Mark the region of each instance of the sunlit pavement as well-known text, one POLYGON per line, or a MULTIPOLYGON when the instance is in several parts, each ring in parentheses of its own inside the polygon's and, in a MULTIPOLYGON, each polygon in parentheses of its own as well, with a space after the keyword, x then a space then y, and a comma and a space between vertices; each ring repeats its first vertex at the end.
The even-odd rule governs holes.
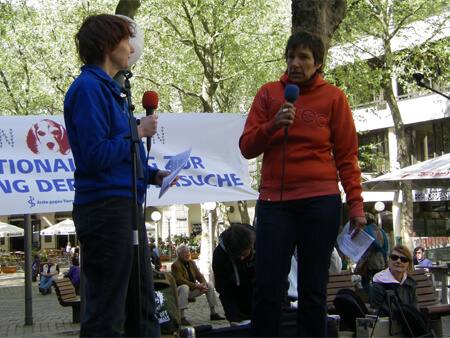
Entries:
MULTIPOLYGON (((80 324, 72 324, 72 307, 63 307, 59 304, 53 288, 51 294, 41 295, 38 290, 38 283, 32 283, 32 325, 25 325, 25 280, 23 272, 8 274, 0 273, 0 337, 42 337, 55 336, 59 337, 79 335, 80 324)), ((229 324, 227 320, 213 321, 209 321, 210 311, 206 296, 200 296, 195 303, 190 303, 189 308, 186 312, 186 316, 193 326, 204 325, 211 325, 215 328, 227 327, 229 324)), ((217 311, 223 315, 223 309, 220 304, 217 311)))

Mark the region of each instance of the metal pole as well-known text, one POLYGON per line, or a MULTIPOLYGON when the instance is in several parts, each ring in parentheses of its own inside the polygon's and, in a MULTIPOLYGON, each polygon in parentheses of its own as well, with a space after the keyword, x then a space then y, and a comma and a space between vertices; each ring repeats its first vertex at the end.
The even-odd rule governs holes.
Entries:
POLYGON ((381 229, 382 227, 382 216, 380 211, 378 214, 378 224, 381 229))
POLYGON ((158 221, 156 221, 155 224, 156 224, 155 231, 155 243, 156 249, 159 255, 160 255, 159 250, 159 244, 158 235, 159 237, 158 221))
POLYGON ((171 223, 172 213, 172 209, 170 206, 170 209, 167 215, 166 214, 166 218, 168 222, 168 239, 169 257, 169 261, 172 261, 172 251, 171 234, 171 223))
POLYGON ((25 232, 24 239, 25 261, 25 325, 33 325, 32 304, 32 275, 31 262, 32 234, 31 219, 30 214, 24 214, 24 228, 25 232))
POLYGON ((214 283, 213 278, 212 266, 213 248, 213 236, 212 217, 212 210, 209 210, 208 220, 209 222, 209 235, 210 239, 209 244, 210 258, 209 271, 210 269, 209 279, 211 283, 214 283))

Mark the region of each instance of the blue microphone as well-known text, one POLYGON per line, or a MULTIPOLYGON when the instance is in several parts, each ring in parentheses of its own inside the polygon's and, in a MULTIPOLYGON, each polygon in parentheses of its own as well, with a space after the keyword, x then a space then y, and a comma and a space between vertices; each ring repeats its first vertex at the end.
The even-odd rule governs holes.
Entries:
MULTIPOLYGON (((293 84, 288 84, 285 89, 284 96, 286 100, 287 101, 293 104, 296 100, 297 101, 299 94, 299 88, 298 86, 293 84)), ((286 135, 289 128, 289 125, 286 125, 286 135)))

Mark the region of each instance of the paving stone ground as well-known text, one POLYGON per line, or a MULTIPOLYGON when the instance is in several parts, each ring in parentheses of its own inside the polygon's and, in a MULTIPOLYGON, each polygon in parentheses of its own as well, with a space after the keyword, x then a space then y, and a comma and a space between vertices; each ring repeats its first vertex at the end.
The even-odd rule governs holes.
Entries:
MULTIPOLYGON (((0 337, 74 337, 79 335, 80 324, 72 324, 72 307, 63 307, 59 304, 56 295, 53 289, 51 294, 42 295, 38 292, 38 283, 32 283, 31 303, 32 317, 28 318, 32 325, 25 325, 26 320, 25 299, 25 280, 23 272, 8 274, 0 273, 0 337)), ((187 317, 193 326, 204 325, 211 325, 215 328, 226 327, 230 325, 227 320, 216 321, 210 321, 209 317, 210 313, 209 306, 205 296, 200 296, 195 303, 191 303, 186 313, 187 317)), ((220 303, 218 307, 218 312, 223 315, 224 313, 220 303)))
MULTIPOLYGON (((79 336, 80 324, 72 324, 72 308, 60 306, 55 295, 54 291, 50 294, 44 296, 39 293, 37 283, 32 283, 31 305, 32 309, 32 325, 25 325, 25 291, 24 272, 20 272, 12 274, 6 274, 0 273, 0 337, 75 337, 79 336)), ((186 313, 188 319, 193 326, 210 325, 214 328, 219 328, 228 327, 229 323, 225 320, 219 321, 210 321, 209 317, 210 313, 208 304, 205 296, 198 297, 195 303, 191 303, 186 313)), ((450 337, 450 316, 442 317, 442 337, 450 337)), ((219 301, 218 312, 223 315, 223 309, 219 301)))

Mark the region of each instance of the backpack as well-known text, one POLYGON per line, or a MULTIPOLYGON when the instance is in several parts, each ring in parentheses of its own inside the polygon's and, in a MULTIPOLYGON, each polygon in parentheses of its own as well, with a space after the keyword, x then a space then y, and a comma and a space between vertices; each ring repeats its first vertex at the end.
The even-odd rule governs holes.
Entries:
POLYGON ((348 326, 353 332, 356 332, 356 318, 364 318, 368 313, 369 315, 369 310, 361 297, 355 293, 356 292, 350 289, 340 289, 337 293, 333 302, 337 312, 342 319, 348 326))
POLYGON ((173 277, 170 273, 153 269, 153 279, 155 292, 156 312, 156 316, 160 325, 161 334, 167 334, 171 335, 180 331, 181 325, 181 319, 177 288, 176 283, 173 277))
POLYGON ((418 337, 435 337, 429 326, 423 314, 417 309, 413 306, 409 304, 399 304, 400 308, 393 311, 393 319, 399 323, 403 329, 403 333, 405 336, 418 337))
MULTIPOLYGON (((433 337, 435 336, 432 330, 430 329, 429 324, 425 317, 417 308, 410 304, 402 303, 395 289, 392 289, 392 285, 388 284, 381 284, 386 291, 385 301, 389 302, 388 298, 395 303, 387 305, 392 308, 392 316, 389 320, 396 320, 404 331, 400 332, 409 337, 433 337)), ((394 336, 399 332, 395 332, 394 336)))

